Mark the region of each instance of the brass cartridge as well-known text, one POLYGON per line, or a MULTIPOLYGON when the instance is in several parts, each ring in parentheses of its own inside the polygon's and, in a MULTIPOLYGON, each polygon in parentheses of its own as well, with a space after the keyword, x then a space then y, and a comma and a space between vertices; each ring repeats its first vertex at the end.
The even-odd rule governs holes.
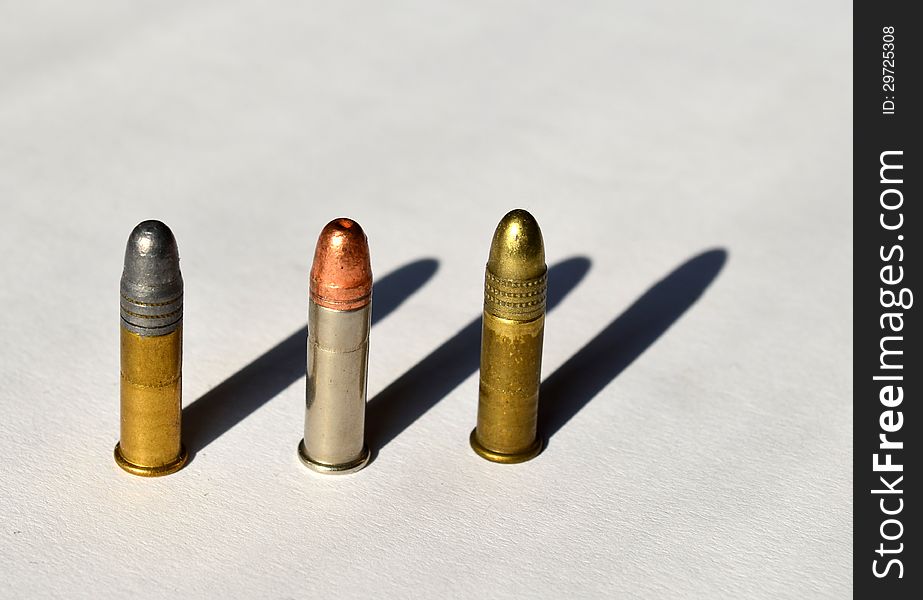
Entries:
POLYGON ((127 243, 120 287, 120 409, 120 439, 114 450, 116 463, 127 472, 142 476, 158 476, 172 473, 182 468, 188 460, 188 455, 181 443, 181 395, 183 284, 176 241, 170 229, 160 221, 144 221, 132 231, 127 243))
POLYGON ((547 281, 544 247, 541 231, 534 217, 525 210, 517 209, 510 212, 502 219, 495 231, 486 268, 480 366, 479 400, 476 427, 470 437, 470 444, 477 454, 490 461, 509 464, 523 462, 535 457, 541 450, 543 443, 537 432, 537 422, 547 281))

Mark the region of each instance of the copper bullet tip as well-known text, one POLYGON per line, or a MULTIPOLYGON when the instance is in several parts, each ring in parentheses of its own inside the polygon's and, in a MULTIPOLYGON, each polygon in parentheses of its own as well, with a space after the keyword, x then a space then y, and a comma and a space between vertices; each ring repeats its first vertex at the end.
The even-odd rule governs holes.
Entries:
POLYGON ((352 310, 364 307, 370 303, 372 287, 372 276, 367 238, 359 224, 349 218, 338 218, 327 224, 319 235, 310 276, 310 296, 312 301, 323 307, 336 310, 352 310))

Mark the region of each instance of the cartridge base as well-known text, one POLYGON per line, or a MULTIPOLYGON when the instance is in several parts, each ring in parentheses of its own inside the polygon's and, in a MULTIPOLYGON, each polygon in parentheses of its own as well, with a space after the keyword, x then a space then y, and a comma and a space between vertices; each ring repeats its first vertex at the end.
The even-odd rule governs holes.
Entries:
POLYGON ((489 461, 504 464, 515 464, 525 462, 537 456, 542 451, 544 443, 541 437, 537 436, 532 446, 520 453, 510 454, 499 453, 486 448, 477 440, 477 427, 472 432, 469 439, 472 448, 476 454, 489 461))
POLYGON ((360 470, 368 464, 371 456, 370 450, 367 445, 364 446, 360 455, 356 460, 350 462, 337 465, 331 465, 317 462, 313 460, 307 455, 304 444, 304 439, 299 443, 298 450, 298 457, 305 466, 316 472, 326 474, 349 474, 360 470))
POLYGON ((137 465, 126 460, 121 452, 120 446, 118 443, 114 450, 114 455, 117 465, 127 472, 136 475, 146 477, 156 477, 171 474, 179 470, 185 466, 188 461, 189 456, 184 446, 180 446, 180 453, 176 460, 168 464, 160 466, 153 467, 137 465))

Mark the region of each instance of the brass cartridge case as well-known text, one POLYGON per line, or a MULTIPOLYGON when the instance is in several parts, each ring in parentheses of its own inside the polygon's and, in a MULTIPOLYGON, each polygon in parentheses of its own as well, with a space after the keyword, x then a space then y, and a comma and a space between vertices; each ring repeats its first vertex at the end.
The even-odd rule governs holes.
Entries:
POLYGON ((523 210, 513 210, 503 218, 495 231, 486 268, 480 368, 479 401, 476 427, 470 437, 471 446, 478 455, 490 461, 509 464, 523 462, 535 457, 542 449, 543 442, 537 431, 537 421, 547 281, 547 271, 541 230, 532 215, 523 210))
POLYGON ((116 463, 127 472, 142 476, 158 476, 173 473, 186 465, 189 456, 181 443, 181 398, 183 283, 179 267, 179 258, 175 238, 167 226, 158 221, 145 221, 134 229, 128 241, 120 290, 120 439, 114 450, 116 463))
POLYGON ((298 455, 303 464, 316 472, 328 474, 345 474, 361 470, 370 460, 370 451, 365 441, 365 423, 371 303, 372 277, 367 240, 360 226, 355 221, 340 218, 330 222, 320 233, 311 270, 307 359, 306 400, 304 436, 298 448, 298 455))

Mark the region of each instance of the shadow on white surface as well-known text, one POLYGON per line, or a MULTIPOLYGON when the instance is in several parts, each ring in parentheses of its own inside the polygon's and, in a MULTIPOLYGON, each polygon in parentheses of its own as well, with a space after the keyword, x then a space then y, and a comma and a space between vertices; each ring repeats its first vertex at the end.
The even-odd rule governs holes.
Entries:
POLYGON ((543 382, 540 390, 539 431, 548 440, 605 387, 622 372, 678 320, 700 297, 721 271, 728 257, 725 249, 712 249, 689 259, 653 286, 543 382))
MULTIPOLYGON (((591 400, 660 337, 704 292, 723 268, 728 256, 724 249, 715 249, 700 254, 685 262, 651 288, 542 383, 540 396, 539 431, 548 440, 591 400)), ((305 374, 307 331, 304 326, 185 408, 183 412, 184 441, 193 456, 305 374)), ((367 419, 367 439, 376 453, 430 409, 478 369, 481 323, 479 316, 369 401, 367 419)), ((433 259, 420 259, 388 274, 374 284, 373 325, 392 312, 435 274, 439 263, 433 259)), ((590 259, 575 256, 549 268, 547 310, 551 311, 579 284, 590 268, 590 259)))
MULTIPOLYGON (((306 374, 307 328, 305 324, 291 335, 186 407, 182 412, 184 441, 191 457, 306 374)), ((411 295, 423 286, 436 272, 439 263, 434 259, 427 258, 412 262, 386 275, 373 284, 372 326, 392 312, 411 295)))
MULTIPOLYGON (((480 359, 481 317, 478 317, 422 360, 369 401, 367 409, 366 432, 368 442, 374 454, 397 436, 465 380, 478 370, 480 359)), ((560 262, 548 269, 547 311, 553 310, 582 280, 590 268, 591 262, 587 257, 573 257, 560 262)))

